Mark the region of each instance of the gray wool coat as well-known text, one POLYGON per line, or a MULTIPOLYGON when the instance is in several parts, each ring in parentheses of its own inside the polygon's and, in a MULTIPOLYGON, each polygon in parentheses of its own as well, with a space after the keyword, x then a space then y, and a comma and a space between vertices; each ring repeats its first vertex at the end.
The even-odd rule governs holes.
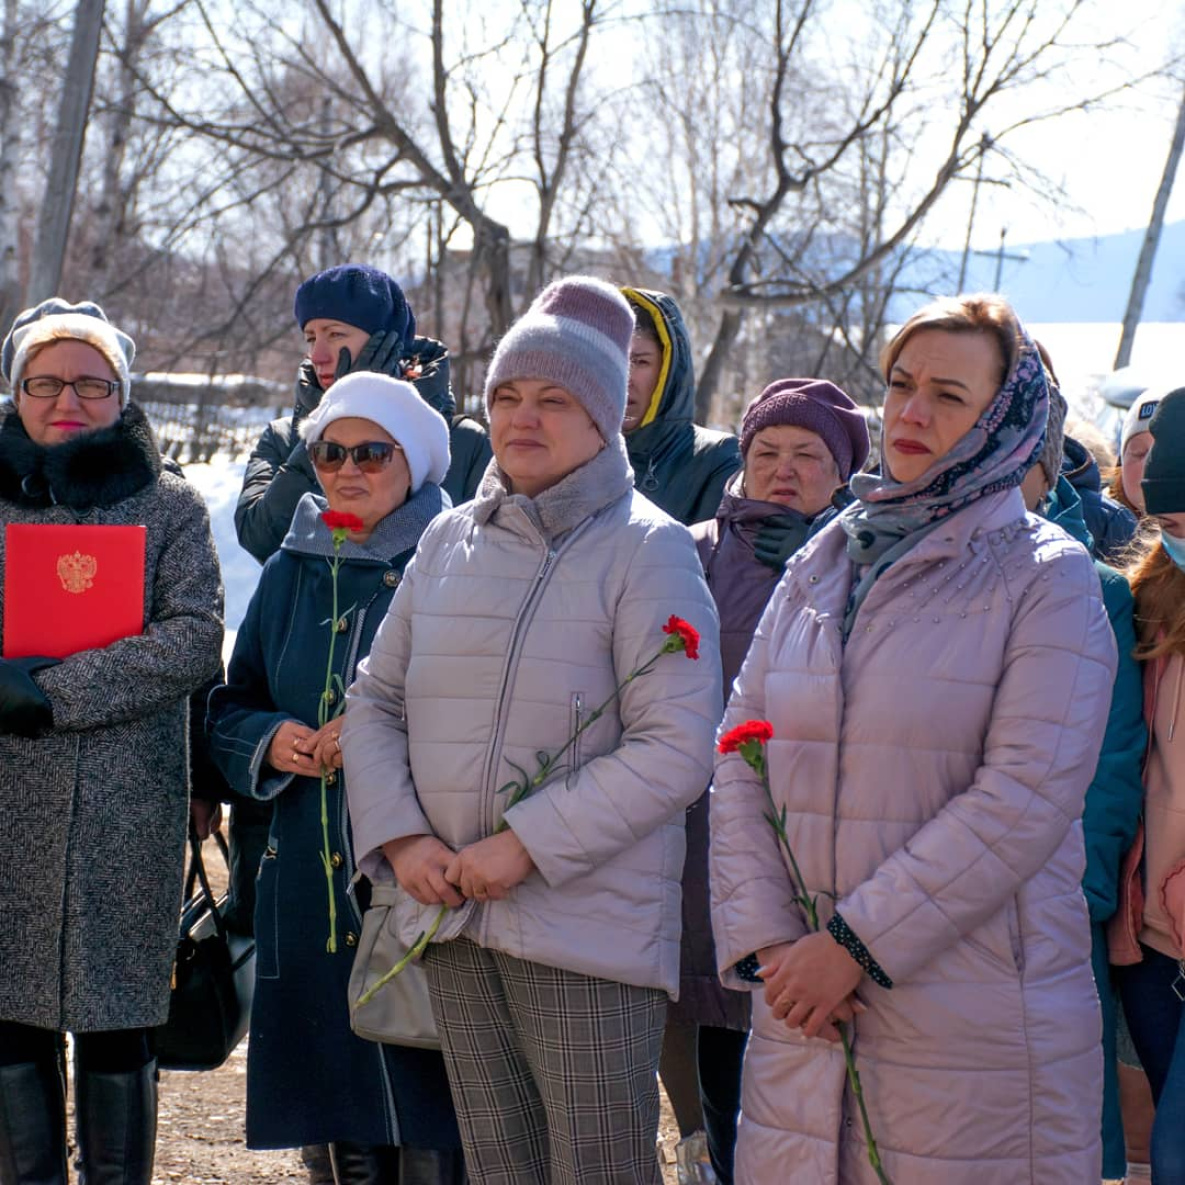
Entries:
MULTIPOLYGON (((144 414, 132 403, 116 425, 49 449, 33 444, 11 410, 0 418, 0 519, 5 523, 145 525, 147 532, 143 635, 79 653, 35 675, 54 710, 54 728, 38 740, 0 734, 0 1019, 50 1029, 84 1032, 159 1025, 167 1018, 170 976, 176 943, 188 808, 187 697, 218 668, 222 635, 222 594, 219 570, 204 506, 198 494, 179 477, 163 472, 144 414)), ((0 531, 0 578, 5 568, 4 537, 0 531)))

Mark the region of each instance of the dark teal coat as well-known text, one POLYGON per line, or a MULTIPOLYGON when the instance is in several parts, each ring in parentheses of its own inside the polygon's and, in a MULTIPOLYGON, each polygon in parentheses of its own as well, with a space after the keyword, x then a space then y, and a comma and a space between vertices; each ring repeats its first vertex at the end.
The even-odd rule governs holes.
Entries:
MULTIPOLYGON (((459 1147, 459 1136, 442 1057, 436 1052, 376 1044, 356 1037, 349 1027, 347 987, 361 921, 361 905, 349 891, 355 861, 342 776, 329 789, 329 823, 337 917, 337 952, 328 953, 328 893, 321 861, 322 839, 319 778, 280 774, 264 763, 269 744, 282 722, 293 718, 315 728, 326 672, 332 611, 331 536, 318 514, 326 504, 310 495, 302 500, 280 551, 266 564, 236 640, 226 685, 211 693, 208 722, 213 757, 237 794, 276 802, 268 845, 259 870, 255 913, 256 979, 248 1050, 247 1143, 252 1148, 290 1147, 344 1141, 370 1145, 399 1144, 440 1149, 459 1147)), ((428 485, 378 526, 365 547, 345 543, 339 575, 339 614, 348 627, 337 635, 334 669, 348 687, 360 659, 366 656, 419 536, 442 505, 439 488, 428 485)))
POLYGON ((739 440, 733 435, 702 428, 694 423, 695 381, 691 343, 678 306, 669 295, 641 289, 624 288, 622 293, 632 302, 646 309, 659 327, 666 376, 652 398, 651 408, 641 425, 624 436, 635 477, 635 488, 673 517, 687 526, 714 517, 721 501, 728 478, 741 467, 739 440))
MULTIPOLYGON (((1105 607, 1117 642, 1118 662, 1106 730, 1096 773, 1087 791, 1083 819, 1087 862, 1083 885, 1092 924, 1092 962, 1103 1018, 1104 1080, 1102 1132, 1104 1153, 1103 1174, 1107 1179, 1122 1176, 1126 1163, 1116 1067, 1117 1039, 1117 1002, 1110 978, 1105 922, 1116 912, 1120 865, 1133 841, 1143 801, 1142 766, 1147 732, 1143 717, 1142 677, 1135 655, 1134 599, 1124 576, 1096 558, 1105 607)), ((1067 476, 1062 475, 1049 497, 1044 515, 1093 552, 1093 540, 1084 518, 1082 498, 1067 476)))

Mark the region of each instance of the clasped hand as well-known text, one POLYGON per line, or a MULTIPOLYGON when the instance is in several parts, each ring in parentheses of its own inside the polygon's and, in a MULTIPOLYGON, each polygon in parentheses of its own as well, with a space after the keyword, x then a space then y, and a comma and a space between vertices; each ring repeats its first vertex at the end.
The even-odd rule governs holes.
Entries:
POLYGON ((840 1041, 837 1024, 849 1022, 867 1008, 854 994, 864 973, 859 965, 828 933, 813 933, 792 943, 784 943, 765 948, 758 952, 761 963, 760 973, 765 985, 764 996, 774 1018, 783 1022, 790 1029, 800 1029, 806 1037, 821 1037, 830 1041, 840 1041))
POLYGON ((383 850, 400 886, 422 905, 442 905, 457 908, 467 899, 479 901, 503 899, 535 869, 534 862, 512 830, 507 830, 455 851, 436 837, 428 835, 409 836, 383 844, 383 850))
POLYGON ((340 737, 343 721, 339 716, 319 729, 313 729, 296 720, 285 721, 278 728, 268 748, 267 763, 279 772, 318 777, 322 770, 335 771, 342 767, 340 737))

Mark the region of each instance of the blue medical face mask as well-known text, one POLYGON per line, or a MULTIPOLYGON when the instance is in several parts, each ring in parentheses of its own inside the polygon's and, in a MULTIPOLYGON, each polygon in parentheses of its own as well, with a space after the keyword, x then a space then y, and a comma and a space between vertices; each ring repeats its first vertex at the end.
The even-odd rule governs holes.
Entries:
POLYGON ((1162 530, 1161 537, 1161 546, 1179 569, 1185 571, 1185 539, 1177 538, 1162 530))

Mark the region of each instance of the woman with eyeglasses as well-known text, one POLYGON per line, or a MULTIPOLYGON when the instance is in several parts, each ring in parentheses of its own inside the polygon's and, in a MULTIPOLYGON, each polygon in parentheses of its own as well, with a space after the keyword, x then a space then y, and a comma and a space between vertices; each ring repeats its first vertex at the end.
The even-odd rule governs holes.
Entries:
POLYGON ((355 861, 342 775, 340 697, 370 645, 424 529, 444 507, 440 483, 449 467, 448 425, 407 383, 377 373, 357 372, 337 380, 302 425, 305 447, 325 496, 304 495, 280 549, 266 564, 236 641, 226 684, 211 694, 208 725, 214 759, 237 794, 275 803, 270 835, 258 876, 255 913, 256 981, 248 1051, 247 1144, 254 1149, 329 1145, 335 1179, 343 1184, 444 1185, 464 1179, 460 1141, 442 1057, 438 1052, 376 1044, 356 1037, 349 1027, 347 988, 365 904, 351 889, 355 861), (326 771, 331 888, 324 868, 321 774, 326 771), (354 516, 354 525, 337 550, 326 512, 354 516), (329 723, 317 727, 328 675, 329 723), (332 892, 337 918, 330 922, 328 891, 332 892))
MULTIPOLYGON (((0 370, 11 385, 13 402, 0 409, 0 607, 8 625, 0 674, 0 1177, 4 1185, 67 1185, 64 1033, 73 1034, 76 1142, 82 1180, 149 1185, 154 1159, 157 1106, 153 1030, 167 1020, 182 882, 188 794, 187 699, 218 667, 222 636, 222 599, 219 570, 203 502, 185 480, 165 471, 144 414, 129 398, 133 343, 92 303, 73 305, 55 298, 19 314, 0 351, 0 370), (100 647, 54 646, 71 621, 47 615, 45 585, 28 583, 37 571, 10 551, 9 527, 32 527, 26 537, 41 545, 71 526, 142 528, 144 575, 139 629, 100 647), (16 599, 34 596, 46 637, 18 636, 16 599), (65 657, 36 657, 42 646, 65 657)), ((75 534, 43 577, 61 582, 79 625, 101 620, 111 561, 110 533, 81 542, 75 534)))

